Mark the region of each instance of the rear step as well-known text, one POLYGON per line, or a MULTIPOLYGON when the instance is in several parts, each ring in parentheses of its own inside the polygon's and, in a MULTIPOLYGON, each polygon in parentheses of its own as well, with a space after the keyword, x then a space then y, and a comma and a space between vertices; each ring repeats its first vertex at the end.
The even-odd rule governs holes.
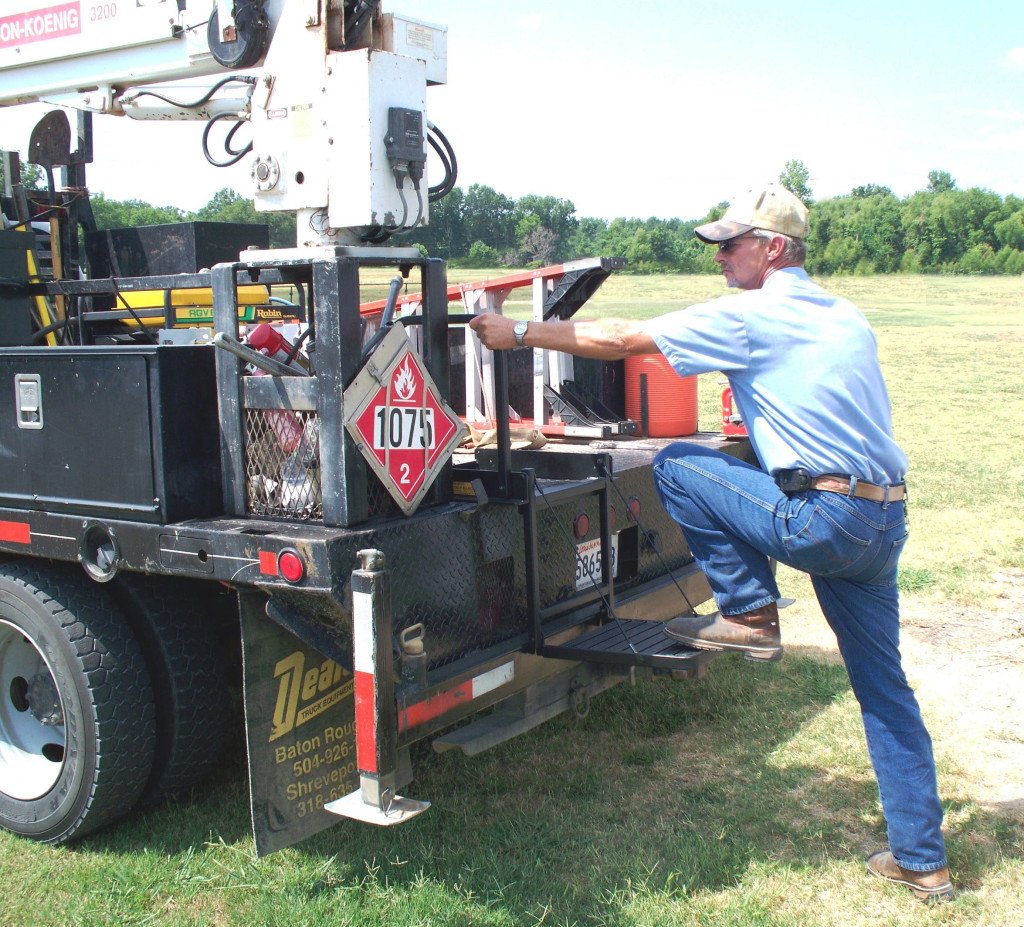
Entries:
POLYGON ((638 619, 617 619, 560 645, 544 645, 539 653, 545 657, 622 665, 635 665, 676 670, 693 670, 710 660, 715 653, 694 649, 673 640, 664 634, 664 622, 638 619))
POLYGON ((558 646, 543 645, 540 656, 581 662, 552 677, 541 680, 498 706, 494 712, 441 735, 433 741, 434 751, 441 752, 456 749, 473 756, 527 731, 567 710, 572 710, 580 717, 586 716, 591 698, 633 675, 626 667, 642 666, 670 672, 674 679, 701 678, 708 662, 716 656, 715 652, 695 650, 672 640, 663 633, 664 623, 656 620, 618 619, 558 646))

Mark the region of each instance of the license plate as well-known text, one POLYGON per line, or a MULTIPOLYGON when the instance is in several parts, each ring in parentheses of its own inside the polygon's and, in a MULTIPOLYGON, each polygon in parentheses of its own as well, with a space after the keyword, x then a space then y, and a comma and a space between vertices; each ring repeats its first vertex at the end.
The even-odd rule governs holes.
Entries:
MULTIPOLYGON (((602 579, 601 566, 601 538, 597 538, 577 544, 576 573, 576 590, 579 591, 601 583, 602 579)), ((618 535, 612 534, 611 539, 611 572, 614 579, 617 573, 618 535)))

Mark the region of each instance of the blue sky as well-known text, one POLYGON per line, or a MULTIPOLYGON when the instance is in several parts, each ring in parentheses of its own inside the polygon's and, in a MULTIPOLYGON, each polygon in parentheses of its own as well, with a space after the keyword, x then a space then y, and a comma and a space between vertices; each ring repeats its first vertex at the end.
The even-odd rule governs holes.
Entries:
MULTIPOLYGON (((428 92, 428 116, 447 133, 459 157, 461 186, 483 182, 515 198, 530 193, 568 198, 581 216, 697 217, 739 189, 776 177, 789 158, 806 163, 817 198, 833 196, 865 183, 887 185, 901 196, 925 187, 930 169, 948 170, 960 187, 980 186, 998 193, 1024 195, 1024 4, 1017 0, 902 0, 845 2, 661 0, 557 0, 502 3, 480 0, 385 0, 385 7, 448 27, 449 83, 428 92)), ((208 168, 199 150, 200 125, 170 126, 97 118, 97 162, 90 170, 91 187, 108 195, 197 208, 223 185, 247 192, 247 171, 208 168)), ((0 114, 0 146, 19 147, 25 140, 11 137, 9 111, 0 114)))

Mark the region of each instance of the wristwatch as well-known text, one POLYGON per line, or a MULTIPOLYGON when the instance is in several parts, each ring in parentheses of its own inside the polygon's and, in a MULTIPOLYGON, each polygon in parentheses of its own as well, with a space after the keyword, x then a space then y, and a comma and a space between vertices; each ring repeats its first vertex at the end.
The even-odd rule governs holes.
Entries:
POLYGON ((516 342, 519 347, 525 347, 524 340, 529 325, 529 321, 518 321, 513 328, 513 332, 516 342))

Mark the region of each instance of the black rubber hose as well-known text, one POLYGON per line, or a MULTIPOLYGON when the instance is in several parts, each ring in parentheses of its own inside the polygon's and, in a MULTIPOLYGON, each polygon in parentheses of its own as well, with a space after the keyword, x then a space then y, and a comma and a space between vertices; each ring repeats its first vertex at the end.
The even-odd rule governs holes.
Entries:
POLYGON ((251 141, 241 150, 231 149, 230 143, 241 122, 239 122, 229 131, 224 143, 226 152, 231 156, 225 161, 217 161, 211 154, 209 148, 209 135, 215 123, 226 118, 238 119, 234 113, 219 113, 208 120, 202 136, 202 148, 204 156, 209 163, 216 167, 230 167, 237 163, 254 148, 251 141))
POLYGON ((183 109, 193 109, 201 106, 208 102, 221 87, 233 82, 246 83, 252 85, 256 83, 256 78, 248 75, 232 75, 221 80, 214 84, 204 95, 194 102, 184 103, 174 100, 157 92, 149 90, 139 90, 134 94, 134 98, 145 96, 151 96, 173 106, 183 109))
MULTIPOLYGON (((447 156, 446 178, 442 183, 436 197, 432 196, 431 199, 438 199, 449 194, 456 184, 458 173, 457 159, 453 148, 446 136, 436 125, 430 124, 428 138, 437 152, 438 148, 434 144, 432 136, 436 136, 443 146, 447 156)), ((434 188, 427 192, 433 194, 434 188)))

